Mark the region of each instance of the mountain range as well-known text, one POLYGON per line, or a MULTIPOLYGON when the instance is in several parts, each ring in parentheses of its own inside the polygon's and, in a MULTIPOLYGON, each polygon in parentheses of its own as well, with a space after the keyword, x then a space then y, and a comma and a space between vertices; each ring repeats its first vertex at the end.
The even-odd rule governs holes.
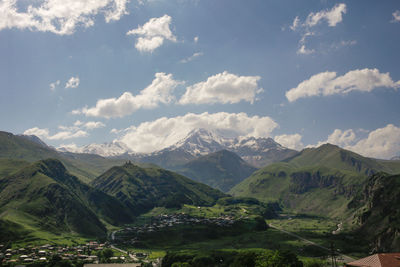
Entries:
POLYGON ((234 152, 247 162, 256 167, 262 167, 268 164, 282 160, 295 155, 297 151, 286 148, 276 142, 271 138, 240 137, 236 138, 226 138, 216 133, 200 128, 191 131, 186 137, 175 144, 166 148, 150 153, 136 153, 120 142, 114 141, 110 143, 100 144, 92 144, 78 148, 64 147, 57 148, 60 152, 67 152, 97 154, 105 157, 109 157, 129 159, 136 162, 142 162, 153 163, 165 168, 172 168, 177 165, 188 162, 198 157, 223 150, 228 150, 234 152))
POLYGON ((228 195, 219 190, 241 198, 255 198, 262 202, 278 202, 286 211, 324 216, 343 222, 346 230, 358 232, 365 236, 374 251, 390 251, 399 247, 400 217, 398 202, 400 160, 381 160, 364 157, 351 151, 329 144, 314 148, 307 148, 299 152, 282 147, 271 139, 249 138, 224 139, 200 128, 173 146, 151 154, 141 155, 128 153, 107 158, 97 155, 85 153, 59 152, 34 136, 20 136, 0 131, 0 230, 3 238, 32 237, 32 233, 52 234, 73 233, 83 236, 104 237, 108 227, 130 222, 137 216, 157 207, 178 208, 185 204, 200 206, 210 206, 228 195), (270 162, 260 169, 249 163, 249 156, 260 162, 270 162), (163 169, 166 165, 170 170, 163 169))

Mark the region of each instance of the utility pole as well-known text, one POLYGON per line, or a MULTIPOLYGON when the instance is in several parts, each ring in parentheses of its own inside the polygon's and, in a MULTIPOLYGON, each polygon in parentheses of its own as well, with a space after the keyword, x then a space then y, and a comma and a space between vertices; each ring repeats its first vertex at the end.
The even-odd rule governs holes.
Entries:
POLYGON ((331 240, 331 247, 330 245, 331 253, 331 266, 333 267, 337 267, 336 256, 336 252, 335 252, 333 243, 331 240))

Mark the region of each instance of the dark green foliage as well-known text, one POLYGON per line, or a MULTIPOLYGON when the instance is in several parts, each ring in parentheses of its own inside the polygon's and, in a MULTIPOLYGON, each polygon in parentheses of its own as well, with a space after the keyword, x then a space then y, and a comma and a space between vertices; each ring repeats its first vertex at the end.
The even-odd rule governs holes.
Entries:
POLYGON ((277 251, 267 251, 257 256, 256 263, 255 261, 255 266, 260 267, 302 267, 303 263, 302 262, 298 260, 297 256, 292 253, 288 251, 282 251, 275 250, 277 251))
POLYGON ((29 233, 29 232, 25 230, 22 226, 10 221, 6 220, 1 220, 0 218, 0 243, 12 240, 17 240, 21 239, 29 233))
POLYGON ((202 206, 207 205, 212 205, 220 198, 225 196, 223 193, 208 186, 193 181, 187 178, 172 172, 158 168, 143 168, 130 163, 128 163, 123 166, 112 168, 94 180, 92 184, 95 188, 99 189, 115 197, 125 204, 130 209, 133 214, 138 215, 150 210, 155 207, 159 207, 163 206, 173 208, 178 208, 183 204, 189 204, 202 206))
POLYGON ((179 173, 195 180, 226 192, 230 190, 234 186, 252 174, 252 173, 258 169, 250 165, 234 153, 226 150, 224 150, 213 153, 194 159, 183 165, 172 168, 179 173))
POLYGON ((191 251, 169 252, 167 254, 164 258, 162 264, 163 267, 178 266, 188 266, 192 267, 203 266, 238 267, 301 267, 303 266, 302 262, 298 260, 297 256, 292 253, 285 251, 282 252, 277 250, 275 251, 261 249, 257 250, 241 250, 219 251, 220 250, 212 251, 191 251))
POLYGON ((252 214, 257 214, 261 216, 266 219, 270 219, 278 217, 278 212, 282 210, 277 202, 272 202, 264 203, 254 198, 248 197, 225 197, 217 200, 217 205, 223 206, 226 212, 228 211, 244 205, 246 209, 250 209, 252 214))

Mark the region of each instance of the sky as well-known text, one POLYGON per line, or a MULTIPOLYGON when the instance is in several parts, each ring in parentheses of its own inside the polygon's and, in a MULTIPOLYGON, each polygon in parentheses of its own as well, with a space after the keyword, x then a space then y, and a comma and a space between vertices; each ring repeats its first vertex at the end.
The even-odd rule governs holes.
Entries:
POLYGON ((270 137, 282 145, 298 150, 328 142, 370 157, 389 159, 400 154, 400 49, 400 0, 391 1, 263 0, 240 1, 236 0, 0 0, 0 130, 21 134, 35 134, 53 147, 68 146, 73 148, 93 143, 122 142, 134 151, 146 153, 164 148, 180 140, 195 128, 205 128, 229 137, 247 136, 270 137))

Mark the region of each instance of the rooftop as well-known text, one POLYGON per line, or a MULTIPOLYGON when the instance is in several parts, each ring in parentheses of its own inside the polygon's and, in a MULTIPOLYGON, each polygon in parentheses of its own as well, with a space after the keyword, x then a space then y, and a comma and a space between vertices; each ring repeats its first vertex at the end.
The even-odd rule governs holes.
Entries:
POLYGON ((351 266, 370 267, 400 267, 400 253, 379 253, 351 262, 345 264, 345 266, 351 266))

